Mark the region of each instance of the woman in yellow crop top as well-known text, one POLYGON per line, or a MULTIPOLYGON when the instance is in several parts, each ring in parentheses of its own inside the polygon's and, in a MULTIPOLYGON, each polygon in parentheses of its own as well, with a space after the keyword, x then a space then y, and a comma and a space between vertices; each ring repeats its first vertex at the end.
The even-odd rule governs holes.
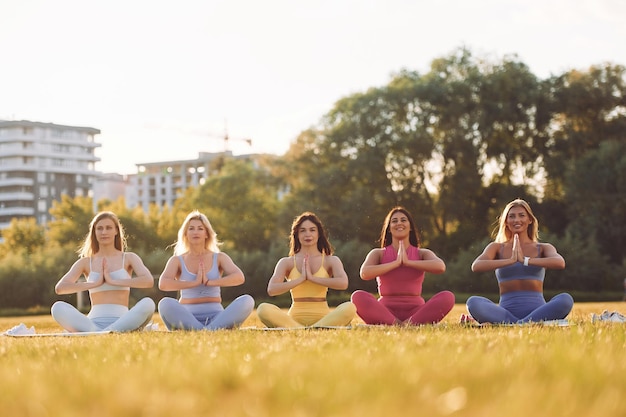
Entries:
POLYGON ((83 332, 107 330, 121 332, 139 329, 150 321, 155 311, 155 302, 147 296, 139 301, 129 310, 130 288, 149 288, 153 286, 154 278, 139 256, 132 252, 125 252, 126 244, 124 230, 118 218, 114 213, 106 211, 97 214, 91 221, 89 231, 82 245, 78 251, 80 259, 75 262, 70 269, 58 282, 55 287, 55 292, 61 295, 77 293, 83 291, 90 291, 91 310, 86 316, 69 303, 62 301, 55 302, 51 309, 52 316, 63 328, 70 332, 83 332), (79 281, 84 275, 85 281, 79 281))
POLYGON ((258 318, 269 328, 323 327, 348 326, 356 314, 356 307, 350 302, 342 303, 332 311, 328 305, 326 297, 328 289, 343 290, 348 287, 348 278, 340 259, 333 255, 333 250, 321 221, 314 213, 306 212, 295 218, 291 228, 289 256, 279 260, 269 281, 267 291, 270 296, 276 296, 291 291, 292 303, 288 313, 269 303, 261 303, 257 309, 258 318))

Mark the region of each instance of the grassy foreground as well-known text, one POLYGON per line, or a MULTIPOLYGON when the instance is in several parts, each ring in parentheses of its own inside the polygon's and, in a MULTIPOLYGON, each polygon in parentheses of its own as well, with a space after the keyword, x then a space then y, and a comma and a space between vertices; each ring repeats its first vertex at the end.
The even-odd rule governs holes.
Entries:
MULTIPOLYGON (((58 337, 24 338, 0 337, 0 406, 3 416, 117 416, 265 416, 269 417, 342 416, 505 416, 509 417, 550 416, 626 416, 626 324, 591 323, 589 315, 607 309, 626 313, 626 303, 578 303, 570 316, 571 327, 507 327, 467 328, 456 323, 464 308, 458 304, 442 325, 417 328, 356 328, 348 330, 311 330, 281 331, 240 330, 195 333, 185 332, 167 333, 156 314, 161 331, 84 337, 58 337)), ((22 322, 42 332, 61 331, 49 316, 0 318, 0 332, 22 322)), ((255 315, 243 325, 262 327, 255 315)))

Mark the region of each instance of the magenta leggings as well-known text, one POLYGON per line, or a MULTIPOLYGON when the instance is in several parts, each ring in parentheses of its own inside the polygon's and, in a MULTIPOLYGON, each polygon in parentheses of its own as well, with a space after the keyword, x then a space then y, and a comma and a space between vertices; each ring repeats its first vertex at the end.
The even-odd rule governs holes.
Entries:
POLYGON ((416 325, 423 324, 431 324, 440 322, 452 309, 455 303, 455 298, 453 293, 449 291, 443 291, 436 294, 426 302, 421 296, 382 296, 378 299, 370 293, 362 290, 357 290, 352 294, 351 299, 352 303, 356 306, 357 313, 366 324, 376 324, 391 325, 403 323, 407 323, 416 325))

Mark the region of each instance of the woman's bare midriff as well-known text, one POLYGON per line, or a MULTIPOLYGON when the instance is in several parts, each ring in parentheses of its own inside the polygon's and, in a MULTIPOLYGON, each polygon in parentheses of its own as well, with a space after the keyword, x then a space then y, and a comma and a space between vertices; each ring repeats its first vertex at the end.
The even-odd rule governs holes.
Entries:
POLYGON ((128 306, 129 302, 129 298, 130 290, 113 290, 111 291, 105 291, 93 293, 90 294, 91 303, 92 305, 109 304, 116 304, 121 305, 128 306))
POLYGON ((180 304, 192 304, 213 303, 221 303, 221 297, 203 297, 199 298, 193 298, 189 299, 181 298, 179 301, 180 304))
POLYGON ((543 292, 543 282, 538 280, 513 280, 499 283, 500 294, 504 294, 512 292, 523 291, 543 292))

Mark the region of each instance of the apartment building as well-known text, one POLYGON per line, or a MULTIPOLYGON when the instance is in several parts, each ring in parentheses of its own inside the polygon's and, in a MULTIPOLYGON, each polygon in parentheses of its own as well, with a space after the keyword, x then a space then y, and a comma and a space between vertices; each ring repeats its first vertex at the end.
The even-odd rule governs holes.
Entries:
POLYGON ((179 160, 137 164, 137 174, 129 175, 125 199, 127 206, 131 208, 141 206, 146 213, 152 203, 162 207, 166 205, 172 207, 176 199, 182 196, 188 188, 202 185, 212 175, 218 174, 222 161, 227 158, 253 159, 255 155, 233 155, 231 151, 212 153, 200 152, 197 159, 189 160, 179 160))
POLYGON ((34 217, 39 224, 44 224, 50 220, 49 210, 53 201, 60 200, 62 195, 75 196, 92 196, 94 182, 101 174, 95 170, 95 165, 100 159, 95 156, 95 149, 102 145, 95 142, 95 136, 100 134, 100 130, 89 127, 66 126, 49 123, 26 121, 0 121, 0 230, 7 228, 13 218, 34 217))

